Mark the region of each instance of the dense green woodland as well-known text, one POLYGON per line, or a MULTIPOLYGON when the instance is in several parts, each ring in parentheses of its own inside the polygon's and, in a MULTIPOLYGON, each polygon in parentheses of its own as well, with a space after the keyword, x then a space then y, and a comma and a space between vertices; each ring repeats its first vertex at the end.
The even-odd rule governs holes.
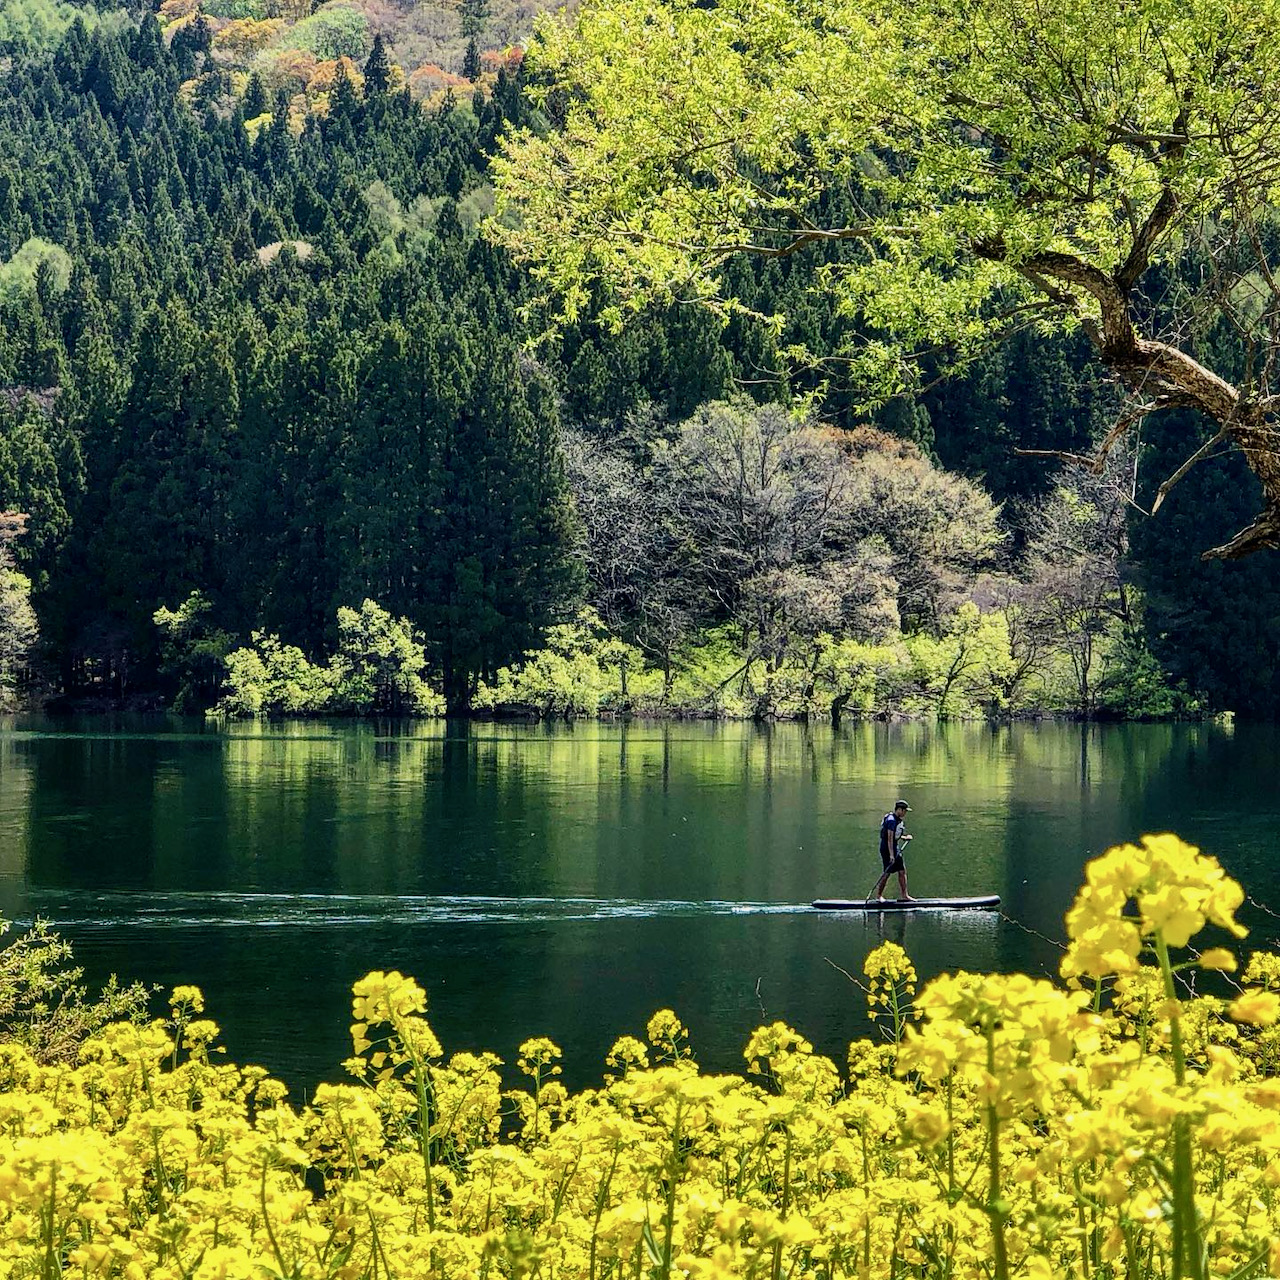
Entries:
MULTIPOLYGON (((0 509, 28 516, 0 533, 0 679, 64 697, 180 696, 191 709, 222 695, 228 652, 294 691, 249 701, 248 710, 309 709, 296 673, 338 662, 318 708, 399 710, 421 705, 388 668, 414 662, 451 705, 556 705, 555 681, 585 655, 603 681, 591 705, 683 705, 754 712, 832 706, 1172 714, 1183 708, 1273 714, 1280 704, 1280 557, 1201 564, 1198 549, 1238 527, 1255 485, 1242 464, 1193 471, 1152 521, 1012 447, 1082 447, 1106 425, 1115 403, 1079 340, 1022 336, 911 400, 892 401, 869 429, 835 386, 808 427, 767 406, 785 401, 779 353, 794 342, 834 348, 844 323, 809 287, 815 256, 730 264, 733 290, 757 312, 786 311, 791 333, 686 307, 640 317, 616 335, 587 316, 551 341, 530 346, 529 284, 479 231, 492 203, 485 173, 498 131, 527 112, 520 84, 501 76, 494 94, 425 111, 404 95, 338 83, 329 113, 293 137, 285 109, 250 142, 243 106, 229 116, 178 98, 202 55, 196 40, 165 42, 149 15, 133 26, 75 23, 54 51, 0 58, 0 509), (775 466, 783 488, 729 492, 732 459, 775 466), (533 650, 543 655, 542 693, 511 667, 533 650), (367 687, 359 697, 331 693, 363 661, 367 687), (679 680, 702 669, 701 694, 679 680)), ((1147 434, 1141 474, 1168 474, 1197 426, 1168 418, 1147 434)))

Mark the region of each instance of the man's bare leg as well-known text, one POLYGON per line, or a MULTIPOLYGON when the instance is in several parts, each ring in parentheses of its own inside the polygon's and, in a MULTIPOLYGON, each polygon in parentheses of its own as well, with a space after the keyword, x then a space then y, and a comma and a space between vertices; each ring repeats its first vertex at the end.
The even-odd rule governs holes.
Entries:
POLYGON ((890 872, 886 870, 878 882, 871 896, 878 900, 883 898, 884 891, 890 872))
POLYGON ((911 901, 912 899, 908 892, 906 870, 898 871, 898 879, 901 891, 900 896, 901 900, 911 901))

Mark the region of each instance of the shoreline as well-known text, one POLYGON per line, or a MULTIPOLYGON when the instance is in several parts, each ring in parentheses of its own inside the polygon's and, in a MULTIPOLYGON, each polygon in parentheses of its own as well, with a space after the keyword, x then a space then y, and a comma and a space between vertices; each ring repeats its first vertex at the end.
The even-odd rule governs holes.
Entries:
POLYGON ((435 714, 377 712, 362 714, 327 713, 269 714, 235 717, 211 711, 179 712, 158 695, 142 694, 118 698, 61 696, 44 702, 27 702, 0 708, 0 715, 39 715, 54 719, 101 715, 157 715, 207 723, 237 724, 255 722, 415 722, 448 721, 474 723, 541 724, 563 723, 696 722, 775 724, 826 724, 838 727, 845 723, 947 724, 952 723, 1003 725, 1018 723, 1117 724, 1227 723, 1237 718, 1236 713, 1225 711, 1160 716, 1126 717, 1107 712, 1086 713, 1031 709, 989 714, 940 716, 905 709, 852 710, 833 716, 830 712, 746 714, 691 708, 601 708, 594 711, 543 710, 526 705, 471 710, 465 713, 435 714))

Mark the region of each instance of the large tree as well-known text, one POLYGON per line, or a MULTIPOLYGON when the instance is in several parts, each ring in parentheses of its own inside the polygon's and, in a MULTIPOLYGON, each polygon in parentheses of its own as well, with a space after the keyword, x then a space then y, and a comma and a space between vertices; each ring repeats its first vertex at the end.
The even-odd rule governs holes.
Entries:
POLYGON ((1273 444, 1279 398, 1272 378, 1280 326, 1280 288, 1270 266, 1277 240, 1273 201, 1280 156, 1280 0, 1130 0, 738 0, 586 0, 572 18, 544 22, 529 61, 551 129, 512 135, 496 168, 503 203, 493 230, 539 273, 569 317, 585 306, 602 280, 619 316, 654 299, 694 299, 732 311, 723 265, 742 253, 777 257, 823 246, 819 281, 857 321, 846 357, 872 400, 910 381, 922 358, 963 357, 1017 328, 1081 329, 1130 397, 1112 432, 1117 439, 1157 411, 1192 408, 1216 424, 1210 444, 1186 460, 1236 445, 1262 486, 1262 510, 1249 526, 1207 555, 1229 558, 1280 543, 1280 454, 1273 444), (1215 366, 1204 354, 1208 331, 1225 323, 1237 329, 1241 359, 1215 366))

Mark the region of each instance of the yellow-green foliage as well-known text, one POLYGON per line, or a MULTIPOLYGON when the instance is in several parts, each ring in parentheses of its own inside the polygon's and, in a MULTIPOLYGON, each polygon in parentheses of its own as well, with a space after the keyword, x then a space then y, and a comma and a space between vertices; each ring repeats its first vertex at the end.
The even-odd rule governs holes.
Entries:
POLYGON ((278 636, 254 631, 251 645, 226 654, 226 693, 215 710, 229 716, 342 714, 439 715, 444 711, 444 699, 425 680, 426 657, 422 639, 407 618, 396 619, 373 601, 366 599, 358 609, 343 607, 337 611, 338 648, 325 666, 312 662, 297 647, 283 644, 278 636))
POLYGON ((592 609, 583 609, 575 622, 549 628, 544 648, 529 654, 523 663, 499 670, 493 682, 481 685, 474 703, 479 709, 527 708, 544 715, 588 715, 632 705, 636 695, 650 694, 655 684, 654 673, 646 671, 642 652, 609 635, 592 609))
POLYGON ((94 7, 69 4, 59 0, 0 0, 0 45, 43 50, 55 46, 69 27, 78 19, 91 29, 103 21, 105 15, 110 26, 122 26, 123 10, 105 13, 94 7))
POLYGON ((368 53, 370 41, 368 20, 364 13, 352 5, 344 3, 332 3, 320 8, 285 32, 279 38, 280 47, 306 50, 323 59, 336 59, 341 57, 362 58, 368 53))
POLYGON ((845 1073, 781 1022, 757 1030, 745 1048, 748 1076, 702 1074, 675 1014, 655 1014, 645 1042, 626 1036, 611 1051, 603 1085, 571 1095, 560 1082, 559 1049, 544 1038, 524 1042, 516 1065, 525 1087, 505 1092, 492 1054, 445 1054, 425 1018, 425 993, 400 973, 374 972, 354 986, 352 1084, 320 1086, 307 1107, 289 1105, 285 1087, 257 1069, 216 1064, 209 1051, 218 1034, 195 987, 176 988, 168 1021, 110 1026, 84 1043, 75 1066, 42 1066, 18 1043, 0 1049, 0 1268, 7 1277, 358 1280, 386 1277, 717 1278, 956 1276, 1035 1277, 1276 1276, 1280 1265, 1280 1081, 1275 1075, 1280 963, 1255 956, 1234 1001, 1188 997, 1177 981, 1180 967, 1232 970, 1232 953, 1217 945, 1190 962, 1173 957, 1209 922, 1234 935, 1242 891, 1213 861, 1169 835, 1114 849, 1093 863, 1068 920, 1064 985, 1020 975, 944 975, 920 990, 906 953, 887 943, 865 965, 872 1011, 885 1016, 886 1037, 852 1044, 845 1073))
POLYGON ((669 679, 637 648, 610 634, 593 610, 583 609, 576 622, 550 628, 545 648, 530 653, 522 664, 500 670, 493 681, 481 685, 474 704, 479 710, 531 710, 543 715, 584 715, 624 710, 640 714, 732 717, 826 715, 838 698, 840 709, 852 713, 876 710, 899 692, 911 668, 907 650, 901 643, 873 644, 821 634, 776 664, 742 650, 735 627, 708 629, 674 656, 669 679))
POLYGON ((60 295, 66 288, 70 277, 71 265, 70 255, 60 246, 33 236, 27 240, 7 262, 0 263, 0 301, 15 301, 22 296, 35 292, 39 270, 43 267, 47 270, 54 293, 60 295))
POLYGON ((828 716, 836 704, 840 712, 863 713, 897 705, 909 668, 907 651, 900 640, 883 643, 865 642, 823 634, 795 646, 781 662, 771 662, 753 654, 743 654, 732 627, 714 630, 680 652, 665 703, 667 709, 706 715, 777 717, 828 716))
POLYGON ((38 635, 37 617, 31 603, 31 583, 27 577, 13 569, 4 550, 0 546, 0 706, 5 705, 12 692, 16 680, 38 635))
POLYGON ((940 718, 971 713, 986 701, 990 710, 1005 709, 991 705, 1000 678, 1012 665, 1007 624, 999 613, 982 614, 974 603, 965 601, 949 620, 939 637, 920 632, 907 638, 906 645, 914 665, 920 705, 934 709, 940 718))
MULTIPOLYGON (((92 996, 83 982, 83 969, 70 963, 72 949, 47 921, 37 920, 25 932, 0 950, 0 1042, 18 1043, 36 1060, 43 1063, 74 1062, 82 1040, 118 1020, 137 1020, 145 1015, 147 992, 139 983, 122 988, 113 976, 102 992, 92 996)), ((0 919, 0 937, 10 931, 10 923, 0 919)))

